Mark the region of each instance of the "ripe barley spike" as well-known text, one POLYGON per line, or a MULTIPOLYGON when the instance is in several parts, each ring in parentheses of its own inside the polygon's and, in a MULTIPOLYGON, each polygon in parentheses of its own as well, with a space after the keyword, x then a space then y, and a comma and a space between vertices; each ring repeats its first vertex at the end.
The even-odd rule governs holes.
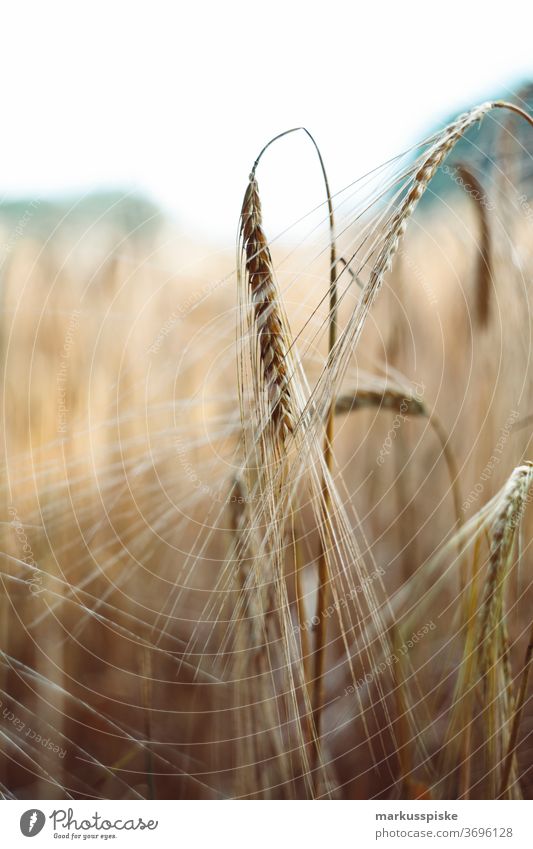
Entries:
POLYGON ((257 181, 252 171, 242 206, 240 228, 246 269, 253 307, 253 312, 257 333, 259 352, 262 369, 262 379, 267 395, 273 426, 281 442, 285 443, 287 439, 294 431, 294 417, 291 409, 292 403, 289 372, 287 366, 287 352, 286 335, 278 307, 279 300, 270 251, 262 224, 262 213, 257 181))

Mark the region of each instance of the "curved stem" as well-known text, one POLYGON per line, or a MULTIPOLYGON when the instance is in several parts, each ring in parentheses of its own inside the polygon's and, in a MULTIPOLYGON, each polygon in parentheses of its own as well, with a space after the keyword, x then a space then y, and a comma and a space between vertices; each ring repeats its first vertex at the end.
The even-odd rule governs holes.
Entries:
MULTIPOLYGON (((450 445, 448 436, 439 419, 433 413, 429 415, 429 422, 438 438, 442 449, 442 453, 447 467, 450 480, 456 520, 456 527, 458 531, 463 525, 463 516, 461 508, 461 497, 459 473, 453 452, 450 445)), ((460 562, 459 570, 460 574, 461 590, 465 589, 467 582, 467 567, 460 541, 458 541, 457 549, 460 562)))
POLYGON ((533 127, 533 117, 528 113, 520 107, 506 101, 494 101, 491 105, 495 108, 502 108, 506 109, 515 113, 526 120, 533 127))
POLYGON ((444 458, 447 466, 450 479, 456 519, 457 528, 461 527, 463 523, 463 518, 461 510, 461 495, 459 481, 459 473, 454 455, 451 449, 448 436, 440 421, 433 412, 428 417, 430 425, 431 425, 440 442, 444 458))

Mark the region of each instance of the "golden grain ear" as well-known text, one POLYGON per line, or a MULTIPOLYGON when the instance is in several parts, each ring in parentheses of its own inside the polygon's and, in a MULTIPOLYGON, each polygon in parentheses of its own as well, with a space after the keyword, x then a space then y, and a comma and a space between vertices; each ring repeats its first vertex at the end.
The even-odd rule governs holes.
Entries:
POLYGON ((502 489, 465 527, 473 548, 472 562, 468 583, 465 587, 461 611, 463 647, 439 769, 444 793, 469 798, 475 787, 484 794, 483 798, 522 798, 515 753, 526 685, 531 663, 532 652, 528 648, 523 668, 522 682, 517 696, 511 665, 508 629, 509 611, 507 595, 510 574, 515 562, 515 543, 533 482, 533 466, 528 461, 515 469, 502 489), (482 545, 485 539, 488 545, 488 568, 483 570, 482 545), (475 777, 474 765, 483 771, 475 777))
POLYGON ((253 172, 246 190, 241 212, 240 232, 245 260, 245 270, 250 293, 254 324, 256 329, 261 369, 260 377, 264 388, 275 434, 283 445, 294 431, 295 417, 287 355, 290 344, 286 336, 283 319, 279 309, 279 298, 270 251, 262 223, 262 212, 257 181, 253 172))

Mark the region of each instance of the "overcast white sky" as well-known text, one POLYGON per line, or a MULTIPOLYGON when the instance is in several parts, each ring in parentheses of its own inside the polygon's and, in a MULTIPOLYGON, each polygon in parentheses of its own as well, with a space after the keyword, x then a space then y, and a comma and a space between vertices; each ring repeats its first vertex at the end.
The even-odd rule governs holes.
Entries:
MULTIPOLYGON (((6 195, 70 192, 98 187, 139 188, 164 205, 191 234, 233 238, 246 177, 257 152, 270 136, 288 127, 305 123, 321 144, 334 191, 416 140, 451 112, 506 89, 510 94, 523 79, 533 74, 531 2, 386 2, 359 4, 337 0, 220 2, 102 2, 40 1, 3 3, 0 57, 2 104, 0 192, 6 195)), ((314 161, 303 140, 292 139, 270 157, 271 214, 277 222, 287 215, 285 183, 297 199, 289 214, 305 211, 322 190, 314 161)))

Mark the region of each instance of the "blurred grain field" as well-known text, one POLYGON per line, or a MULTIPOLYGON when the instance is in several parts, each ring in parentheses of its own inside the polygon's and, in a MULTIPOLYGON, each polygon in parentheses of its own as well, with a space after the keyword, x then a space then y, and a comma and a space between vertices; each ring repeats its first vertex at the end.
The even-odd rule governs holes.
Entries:
MULTIPOLYGON (((532 127, 502 112, 471 129, 442 164, 412 219, 357 340, 336 375, 335 395, 360 400, 335 417, 330 489, 334 492, 328 605, 320 611, 317 571, 325 536, 320 517, 321 419, 287 455, 279 496, 284 518, 272 533, 269 479, 260 445, 253 369, 238 364, 247 352, 234 253, 186 240, 151 204, 136 196, 103 195, 64 204, 30 200, 0 207, 2 414, 0 646, 0 787, 5 798, 517 798, 533 796, 531 689, 525 689, 523 712, 513 740, 533 607, 528 469, 517 495, 505 487, 514 469, 532 459, 533 382, 531 376, 533 234, 532 127), (311 707, 317 633, 327 620, 323 690, 318 712, 311 707), (496 535, 508 499, 517 507, 500 540, 496 535), (398 405, 386 401, 391 387, 400 393, 398 405)), ((326 204, 304 222, 305 241, 270 233, 273 262, 307 401, 321 385, 328 404, 329 237, 326 204)), ((379 249, 390 215, 403 200, 396 188, 413 178, 416 150, 377 174, 334 195, 338 253, 339 329, 348 328, 372 277, 372 239, 379 249)), ((529 88, 519 102, 527 111, 529 88)))

